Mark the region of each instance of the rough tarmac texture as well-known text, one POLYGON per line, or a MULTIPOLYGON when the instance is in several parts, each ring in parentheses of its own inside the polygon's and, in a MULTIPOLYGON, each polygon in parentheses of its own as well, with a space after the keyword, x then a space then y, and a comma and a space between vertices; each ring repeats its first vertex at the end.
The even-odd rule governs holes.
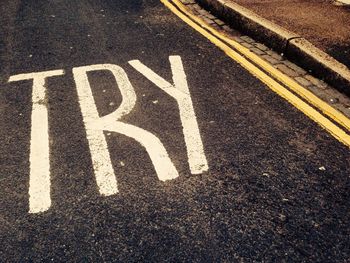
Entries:
MULTIPOLYGON (((95 1, 59 1, 41 2, 33 1, 12 1, 13 9, 6 9, 1 19, 1 35, 7 36, 0 50, 1 67, 0 80, 0 159, 0 259, 5 262, 277 262, 346 262, 350 256, 349 243, 350 163, 349 150, 309 119, 271 91, 209 42, 178 19, 158 1, 101 0, 95 1), (179 178, 165 183, 159 182, 148 156, 136 142, 119 134, 106 135, 121 193, 110 197, 100 197, 94 179, 90 155, 71 71, 72 67, 98 63, 115 63, 125 69, 135 89, 138 101, 132 113, 124 120, 151 131, 162 140, 180 174, 179 178), (66 76, 51 79, 48 83, 48 97, 50 133, 52 190, 53 205, 47 213, 28 215, 29 140, 30 136, 31 82, 6 83, 9 76, 13 74, 60 68, 66 69, 66 76), (190 176, 176 103, 127 64, 129 60, 138 59, 167 80, 172 79, 168 59, 169 55, 178 55, 182 57, 210 168, 209 172, 198 176, 190 176)), ((110 112, 119 106, 120 99, 110 75, 102 73, 89 74, 100 115, 110 112)))

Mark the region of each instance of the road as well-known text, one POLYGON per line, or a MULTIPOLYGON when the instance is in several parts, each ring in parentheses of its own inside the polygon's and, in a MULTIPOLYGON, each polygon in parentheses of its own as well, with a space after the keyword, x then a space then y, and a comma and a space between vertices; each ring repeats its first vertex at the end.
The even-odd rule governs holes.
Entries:
POLYGON ((0 168, 0 262, 295 262, 346 262, 350 257, 349 240, 350 232, 349 219, 350 159, 349 148, 337 140, 323 128, 274 92, 195 30, 182 21, 159 1, 123 0, 70 1, 66 0, 50 1, 2 1, 1 7, 0 50, 0 168))

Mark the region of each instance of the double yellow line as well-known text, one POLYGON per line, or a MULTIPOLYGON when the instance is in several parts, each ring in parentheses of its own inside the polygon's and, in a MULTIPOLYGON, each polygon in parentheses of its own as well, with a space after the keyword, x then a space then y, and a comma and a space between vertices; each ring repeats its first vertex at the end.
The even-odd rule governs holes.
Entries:
POLYGON ((338 140, 350 148, 350 119, 338 111, 290 78, 253 53, 247 48, 234 41, 204 22, 203 20, 189 12, 185 6, 178 0, 159 0, 181 19, 225 52, 230 57, 264 83, 272 90, 301 111, 306 115, 325 129, 338 140))

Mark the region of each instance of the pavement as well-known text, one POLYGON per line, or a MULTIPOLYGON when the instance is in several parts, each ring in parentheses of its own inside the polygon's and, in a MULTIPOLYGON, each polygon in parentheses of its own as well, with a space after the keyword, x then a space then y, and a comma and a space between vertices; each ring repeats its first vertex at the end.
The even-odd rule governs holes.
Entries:
POLYGON ((229 0, 250 9, 259 15, 289 30, 294 32, 310 41, 313 44, 339 61, 350 68, 350 24, 347 22, 350 21, 350 7, 347 5, 337 5, 338 2, 325 0, 309 1, 293 1, 293 5, 288 1, 266 1, 244 0, 229 0))
POLYGON ((348 140, 348 132, 342 130, 343 137, 337 137, 318 121, 320 109, 313 119, 289 100, 271 89, 269 85, 181 19, 159 1, 100 0, 92 1, 68 1, 5 0, 1 3, 0 52, 0 256, 2 262, 344 262, 350 258, 349 239, 350 167, 349 146, 340 139, 348 140))
POLYGON ((317 77, 324 80, 341 92, 350 96, 350 71, 349 67, 350 49, 349 43, 350 35, 349 25, 350 13, 349 5, 344 3, 339 2, 319 0, 317 1, 293 1, 293 5, 288 1, 260 1, 240 0, 236 1, 232 0, 198 0, 197 2, 219 18, 223 20, 233 27, 239 30, 270 47, 301 67, 308 68, 317 77))

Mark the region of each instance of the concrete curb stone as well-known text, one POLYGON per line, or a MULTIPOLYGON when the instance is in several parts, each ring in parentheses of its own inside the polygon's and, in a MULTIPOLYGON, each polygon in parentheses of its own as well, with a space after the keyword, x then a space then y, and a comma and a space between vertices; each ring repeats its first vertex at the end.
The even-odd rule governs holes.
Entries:
POLYGON ((305 65, 308 69, 311 69, 312 73, 316 76, 324 80, 329 83, 335 88, 339 91, 350 97, 350 71, 347 67, 316 47, 305 39, 301 38, 299 39, 294 39, 290 41, 287 49, 285 55, 290 59, 303 66, 305 65))
POLYGON ((195 0, 201 5, 222 20, 236 29, 250 36, 275 50, 291 61, 308 70, 315 76, 325 81, 339 91, 350 97, 350 69, 316 47, 304 38, 277 25, 259 16, 250 10, 231 1, 223 0, 195 0))

